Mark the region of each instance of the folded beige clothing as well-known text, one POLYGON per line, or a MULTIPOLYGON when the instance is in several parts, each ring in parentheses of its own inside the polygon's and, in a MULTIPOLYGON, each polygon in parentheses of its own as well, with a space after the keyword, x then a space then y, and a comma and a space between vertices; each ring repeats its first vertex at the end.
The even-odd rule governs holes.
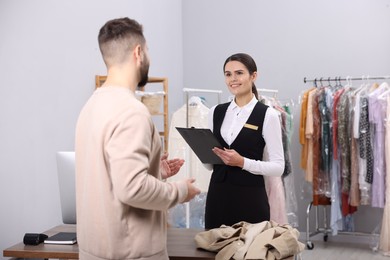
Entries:
POLYGON ((243 221, 237 223, 232 226, 227 226, 223 225, 219 228, 216 228, 200 232, 194 237, 198 247, 209 251, 218 252, 216 256, 216 260, 226 260, 230 259, 239 260, 260 260, 289 259, 298 254, 304 250, 304 244, 298 241, 299 231, 287 224, 281 225, 273 221, 265 221, 255 224, 251 224, 243 221))

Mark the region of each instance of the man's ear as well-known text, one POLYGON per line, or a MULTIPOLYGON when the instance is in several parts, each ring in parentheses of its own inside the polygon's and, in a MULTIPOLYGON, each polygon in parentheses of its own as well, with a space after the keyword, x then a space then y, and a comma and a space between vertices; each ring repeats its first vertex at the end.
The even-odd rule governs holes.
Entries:
POLYGON ((135 58, 136 63, 138 64, 138 62, 142 62, 142 49, 141 45, 137 45, 134 49, 133 53, 135 58))

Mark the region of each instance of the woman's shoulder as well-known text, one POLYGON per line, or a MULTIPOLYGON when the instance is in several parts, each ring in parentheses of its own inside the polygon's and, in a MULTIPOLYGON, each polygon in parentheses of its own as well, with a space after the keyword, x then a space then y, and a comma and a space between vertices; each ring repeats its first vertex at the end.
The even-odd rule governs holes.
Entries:
POLYGON ((224 103, 218 104, 212 107, 213 110, 214 108, 214 111, 217 107, 218 109, 227 108, 231 103, 232 102, 228 102, 224 103))

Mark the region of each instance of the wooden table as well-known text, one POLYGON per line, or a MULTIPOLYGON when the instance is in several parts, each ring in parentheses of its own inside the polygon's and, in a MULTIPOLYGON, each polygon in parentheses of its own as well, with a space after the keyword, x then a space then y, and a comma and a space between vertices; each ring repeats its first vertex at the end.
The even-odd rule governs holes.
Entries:
MULTIPOLYGON (((169 228, 167 242, 168 254, 171 260, 182 260, 189 259, 208 260, 215 259, 215 254, 211 252, 206 251, 196 248, 194 236, 202 230, 178 228, 169 228)), ((24 245, 22 242, 3 250, 3 256, 6 257, 29 258, 42 258, 49 259, 47 258, 68 259, 78 259, 78 244, 70 245, 60 245, 46 244, 42 243, 36 246, 24 245)), ((58 232, 76 232, 76 225, 59 225, 43 233, 47 234, 49 236, 53 235, 58 232)))

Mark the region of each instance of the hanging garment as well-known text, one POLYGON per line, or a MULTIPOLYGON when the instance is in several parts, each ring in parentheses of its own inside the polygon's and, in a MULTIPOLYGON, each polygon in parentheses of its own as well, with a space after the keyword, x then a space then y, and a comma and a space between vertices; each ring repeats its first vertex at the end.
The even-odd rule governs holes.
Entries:
POLYGON ((353 135, 357 148, 357 161, 358 175, 359 197, 360 198, 359 205, 368 205, 370 201, 370 190, 371 184, 366 182, 365 178, 367 166, 365 158, 361 158, 364 157, 364 147, 362 143, 360 134, 361 120, 364 116, 362 113, 365 113, 364 109, 360 108, 363 103, 361 100, 361 96, 365 91, 364 87, 355 93, 354 117, 353 122, 353 135))
POLYGON ((265 185, 268 197, 270 208, 270 219, 280 224, 286 224, 288 223, 286 211, 286 203, 285 198, 284 185, 281 177, 271 176, 264 176, 265 185))
MULTIPOLYGON (((264 180, 269 203, 270 207, 270 220, 274 221, 280 224, 288 224, 286 209, 285 191, 282 179, 281 177, 271 176, 264 176, 264 180)), ((267 147, 264 147, 263 161, 268 161, 268 156, 267 147)))
POLYGON ((358 163, 359 165, 358 158, 358 152, 357 141, 355 138, 351 138, 351 148, 350 146, 351 152, 351 169, 350 190, 349 194, 350 200, 350 205, 356 207, 360 205, 360 195, 358 177, 359 172, 358 163))
POLYGON ((353 213, 357 211, 357 207, 350 205, 350 201, 349 196, 350 188, 351 160, 351 144, 350 137, 351 139, 350 114, 350 99, 351 89, 348 88, 341 94, 339 102, 337 106, 338 124, 338 142, 340 154, 340 162, 341 192, 341 202, 343 217, 353 213))
POLYGON ((370 134, 370 127, 368 115, 368 101, 367 96, 360 96, 360 110, 359 127, 360 131, 359 136, 359 157, 362 159, 359 159, 359 185, 361 192, 361 205, 366 205, 370 204, 371 196, 371 188, 372 166, 372 156, 370 134))
POLYGON ((369 115, 369 121, 372 127, 371 135, 372 143, 373 158, 376 158, 373 161, 372 192, 371 206, 383 208, 385 203, 385 156, 384 158, 385 149, 384 145, 385 141, 385 132, 384 119, 386 115, 386 102, 378 98, 378 96, 389 88, 387 82, 383 83, 375 90, 368 95, 369 115))
MULTIPOLYGON (((273 98, 269 99, 262 97, 259 101, 269 106, 271 106, 279 112, 281 123, 281 128, 284 153, 285 161, 285 165, 284 172, 282 177, 268 176, 264 176, 264 180, 269 203, 270 207, 270 220, 274 221, 280 224, 285 224, 290 223, 287 218, 287 214, 286 191, 288 191, 288 194, 294 193, 295 196, 295 190, 289 190, 294 187, 285 187, 283 179, 290 175, 292 170, 291 163, 289 155, 290 154, 289 145, 287 121, 288 116, 286 112, 273 98)), ((267 146, 265 146, 264 151, 263 157, 263 161, 268 161, 268 155, 267 146)), ((288 205, 290 210, 294 208, 290 205, 288 205)), ((292 211, 291 214, 293 214, 297 211, 292 211)))
MULTIPOLYGON (((187 112, 186 105, 184 105, 172 114, 169 134, 168 151, 170 158, 181 158, 185 160, 185 163, 178 173, 167 180, 171 181, 180 180, 184 178, 194 177, 196 180, 196 186, 203 192, 207 191, 211 173, 211 171, 205 168, 200 160, 188 146, 187 144, 175 127, 187 127, 186 124, 187 112)), ((209 108, 204 105, 199 97, 193 97, 189 100, 188 111, 188 127, 204 128, 208 128, 208 118, 209 108)))
POLYGON ((301 146, 302 144, 301 157, 301 163, 300 165, 302 169, 306 170, 307 168, 308 147, 308 143, 306 141, 306 127, 308 108, 309 92, 315 89, 316 88, 311 88, 304 92, 302 96, 301 105, 300 120, 299 135, 299 139, 301 146))
POLYGON ((345 90, 346 89, 342 88, 338 90, 337 90, 334 95, 333 108, 333 130, 334 128, 332 137, 333 139, 333 158, 336 160, 338 160, 338 141, 337 143, 338 134, 337 136, 338 123, 337 106, 341 95, 342 95, 345 90))
POLYGON ((313 160, 313 144, 314 146, 313 139, 314 130, 313 111, 313 105, 315 94, 317 89, 312 89, 308 94, 306 123, 305 134, 306 139, 305 143, 307 146, 306 168, 305 175, 305 180, 309 182, 313 182, 313 169, 314 165, 313 160))
POLYGON ((290 116, 285 110, 285 109, 275 102, 274 101, 271 105, 273 108, 280 112, 280 119, 282 135, 282 139, 284 155, 285 165, 284 170, 282 176, 283 178, 289 175, 292 171, 292 166, 290 154, 290 147, 289 130, 287 125, 290 120, 290 116))
POLYGON ((332 180, 331 211, 330 226, 332 230, 332 235, 337 235, 337 234, 339 230, 343 230, 343 218, 341 210, 341 198, 340 187, 341 187, 339 175, 339 161, 334 159, 332 159, 332 167, 331 176, 332 180))
POLYGON ((313 96, 312 104, 313 124, 313 136, 312 140, 313 144, 313 154, 312 158, 313 164, 313 205, 317 206, 318 205, 330 205, 330 198, 326 196, 323 188, 324 182, 324 178, 323 172, 320 171, 321 160, 320 143, 320 139, 321 135, 320 130, 320 122, 321 124, 320 112, 318 109, 318 101, 321 94, 321 90, 317 89, 313 96))
POLYGON ((351 155, 350 148, 350 139, 351 135, 349 126, 350 118, 350 106, 349 99, 350 89, 344 91, 344 92, 340 97, 339 103, 337 105, 338 126, 337 131, 337 141, 339 146, 340 152, 341 171, 342 189, 342 193, 348 194, 350 189, 350 164, 351 166, 350 159, 351 155))
POLYGON ((358 148, 357 139, 355 138, 354 127, 357 115, 356 108, 356 93, 351 93, 351 115, 350 119, 351 131, 352 131, 350 139, 351 145, 350 143, 351 157, 350 155, 351 166, 350 171, 351 169, 350 188, 349 196, 350 198, 350 205, 356 207, 360 205, 360 195, 358 179, 359 170, 358 165, 359 164, 358 157, 358 148))
MULTIPOLYGON (((201 194, 197 196, 187 204, 179 204, 172 208, 168 212, 169 222, 171 226, 183 228, 189 227, 194 228, 204 228, 204 209, 208 185, 212 171, 204 167, 204 166, 199 159, 186 143, 175 127, 187 127, 187 106, 184 105, 173 113, 170 126, 168 148, 169 158, 180 158, 186 161, 177 174, 167 179, 167 181, 173 181, 191 177, 196 178, 196 186, 201 190, 201 194)), ((208 128, 208 118, 209 108, 204 105, 199 97, 194 96, 190 98, 188 105, 188 126, 193 126, 199 128, 208 128)))
POLYGON ((295 178, 292 165, 291 150, 291 140, 293 132, 294 127, 293 126, 293 117, 291 112, 294 106, 294 102, 289 102, 283 106, 286 116, 286 120, 285 129, 287 134, 286 147, 285 156, 286 164, 288 160, 290 163, 291 172, 286 176, 285 175, 282 179, 284 190, 286 206, 287 223, 294 227, 298 227, 298 209, 295 185, 294 177, 295 178))
POLYGON ((331 139, 331 129, 330 125, 332 121, 331 120, 331 114, 328 109, 327 102, 327 87, 323 87, 318 90, 318 106, 320 118, 320 161, 319 170, 321 181, 320 185, 322 191, 325 196, 329 197, 331 196, 330 173, 331 165, 332 161, 332 157, 331 146, 332 148, 331 139))
POLYGON ((385 158, 387 167, 386 168, 386 189, 385 193, 386 203, 383 212, 382 225, 381 227, 379 248, 382 253, 387 256, 390 256, 390 95, 387 96, 386 119, 385 125, 386 124, 385 147, 385 158))

